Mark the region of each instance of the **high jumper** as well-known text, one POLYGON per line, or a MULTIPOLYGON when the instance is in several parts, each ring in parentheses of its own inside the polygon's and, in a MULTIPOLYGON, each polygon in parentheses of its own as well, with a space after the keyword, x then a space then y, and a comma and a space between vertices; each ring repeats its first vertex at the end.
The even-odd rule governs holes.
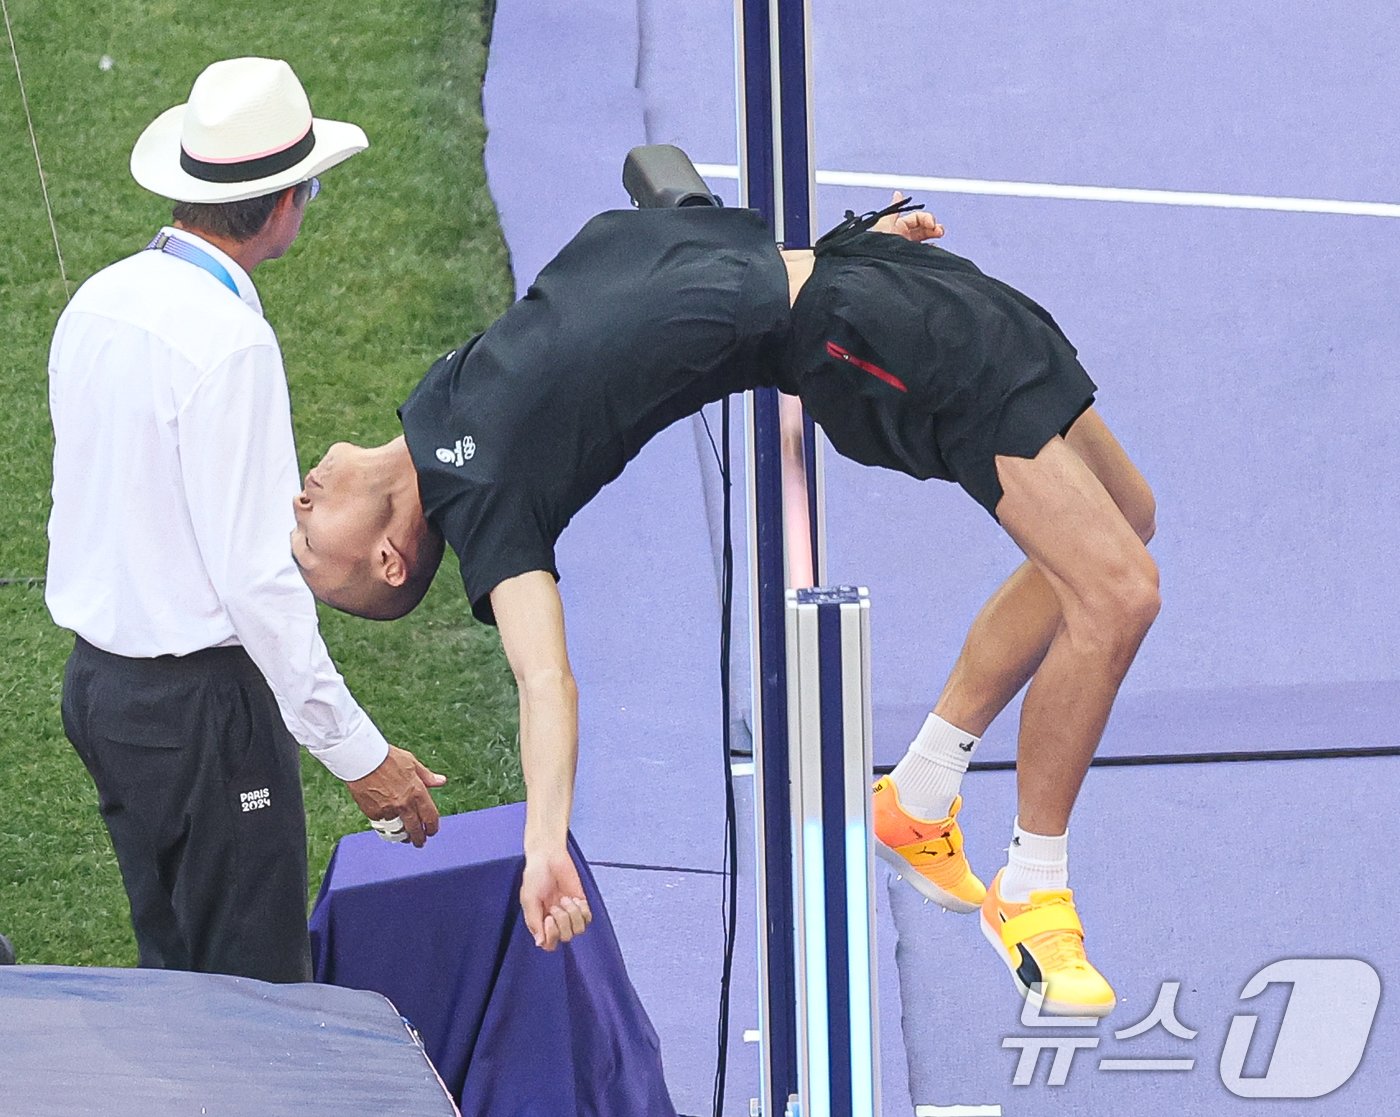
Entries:
POLYGON ((892 207, 845 220, 811 250, 780 250, 757 212, 708 206, 610 211, 593 218, 547 265, 523 298, 484 331, 436 361, 399 411, 404 436, 376 448, 337 442, 308 474, 295 503, 294 558, 317 598, 349 613, 381 620, 402 616, 420 601, 450 544, 476 618, 497 626, 520 693, 520 753, 528 799, 521 909, 537 944, 548 950, 584 931, 592 917, 566 846, 578 747, 577 689, 568 656, 554 550, 566 525, 660 430, 730 393, 771 385, 798 396, 839 452, 861 463, 957 482, 994 518, 1027 557, 981 609, 933 711, 897 767, 873 788, 877 851, 925 895, 952 911, 974 912, 1023 993, 1035 988, 1047 1013, 1102 1016, 1113 1009, 1115 993, 1084 955, 1082 927, 1068 886, 1067 831, 1071 811, 1123 678, 1160 607, 1157 571, 1145 545, 1155 529, 1152 492, 1092 405, 1096 388, 1051 315, 1025 295, 930 242, 945 232, 932 216, 897 198, 892 207), (968 865, 958 822, 961 777, 986 727, 1029 680, 1020 726, 1017 816, 1007 864, 987 888, 968 865))

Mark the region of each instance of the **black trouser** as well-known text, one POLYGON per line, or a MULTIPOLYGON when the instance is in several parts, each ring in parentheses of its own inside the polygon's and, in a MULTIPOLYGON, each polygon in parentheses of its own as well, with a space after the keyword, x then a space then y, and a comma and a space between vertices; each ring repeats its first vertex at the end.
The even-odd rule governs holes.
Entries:
POLYGON ((65 670, 62 703, 64 729, 92 776, 127 891, 141 966, 229 974, 282 982, 310 980, 305 819, 296 742, 287 731, 266 681, 241 647, 212 648, 182 657, 131 659, 102 652, 79 638, 65 670))

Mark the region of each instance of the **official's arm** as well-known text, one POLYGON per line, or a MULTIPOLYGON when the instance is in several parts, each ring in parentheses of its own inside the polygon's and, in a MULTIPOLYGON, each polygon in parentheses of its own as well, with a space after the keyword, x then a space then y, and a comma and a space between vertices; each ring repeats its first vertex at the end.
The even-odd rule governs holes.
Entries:
POLYGON ((176 417, 181 427, 181 468, 193 525, 210 579, 244 647, 272 688, 292 735, 350 788, 358 804, 372 817, 402 816, 415 845, 437 831, 438 815, 424 784, 445 782, 420 766, 409 752, 392 748, 348 691, 320 636, 314 602, 291 560, 286 539, 292 526, 289 497, 299 489, 285 376, 279 353, 271 345, 244 348, 205 375, 176 417))

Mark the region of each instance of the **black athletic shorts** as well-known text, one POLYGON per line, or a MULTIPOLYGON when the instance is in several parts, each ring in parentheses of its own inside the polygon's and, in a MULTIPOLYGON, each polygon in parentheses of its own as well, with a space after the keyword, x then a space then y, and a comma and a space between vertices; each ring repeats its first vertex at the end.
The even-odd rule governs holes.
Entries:
POLYGON ((973 263, 941 249, 888 234, 858 232, 818 246, 814 270, 796 300, 785 379, 840 453, 860 463, 899 470, 915 477, 956 481, 994 517, 1003 492, 995 468, 996 455, 1034 458, 1049 440, 1067 430, 1092 403, 1096 387, 1077 359, 1076 350, 1046 310, 1015 289, 982 273, 973 263))

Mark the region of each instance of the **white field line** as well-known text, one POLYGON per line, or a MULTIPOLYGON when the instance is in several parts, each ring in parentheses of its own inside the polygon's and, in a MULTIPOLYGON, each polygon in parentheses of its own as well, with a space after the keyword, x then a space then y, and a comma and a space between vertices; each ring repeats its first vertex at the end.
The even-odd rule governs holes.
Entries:
POLYGON ((928 1105, 916 1106, 915 1113, 916 1117, 1002 1117, 1002 1107, 998 1105, 950 1105, 946 1106, 928 1105))
MULTIPOLYGON (((897 174, 817 170, 815 179, 819 185, 878 188, 893 191, 961 194, 1103 202, 1393 218, 1400 218, 1400 204, 1392 203, 1095 186, 1021 182, 897 174)), ((697 164, 697 171, 708 178, 738 180, 738 167, 726 164, 697 164)))

